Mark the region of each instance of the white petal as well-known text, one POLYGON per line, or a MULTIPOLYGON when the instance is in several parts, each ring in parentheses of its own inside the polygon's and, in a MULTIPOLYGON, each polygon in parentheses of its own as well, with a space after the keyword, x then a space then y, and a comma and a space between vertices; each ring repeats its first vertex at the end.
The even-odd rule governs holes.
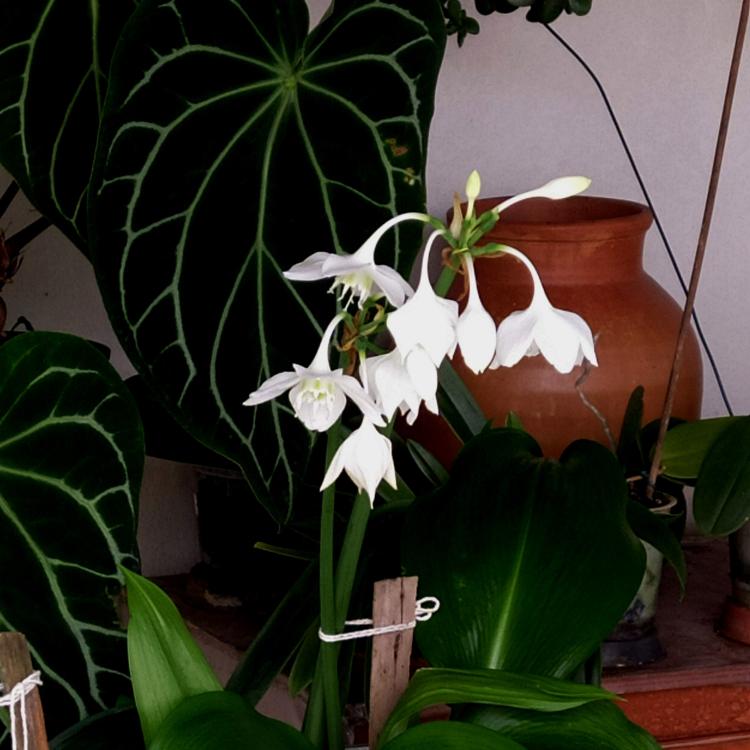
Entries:
POLYGON ((574 313, 550 308, 547 312, 540 316, 535 330, 534 337, 541 354, 560 372, 564 374, 571 372, 578 359, 586 339, 586 349, 593 350, 593 342, 589 328, 582 318, 574 313))
POLYGON ((395 307, 400 307, 406 299, 414 294, 412 287, 393 269, 388 266, 382 265, 378 265, 374 267, 373 280, 374 284, 386 297, 389 303, 395 307))
POLYGON ((243 402, 243 405, 252 406, 268 401, 280 395, 295 385, 299 380, 298 373, 286 371, 275 375, 268 379, 255 391, 250 394, 247 400, 243 402))
POLYGON ((321 492, 337 480, 345 466, 346 455, 349 451, 345 441, 339 447, 334 455, 325 475, 320 487, 321 492))
POLYGON ((340 276, 357 272, 372 267, 371 263, 364 262, 353 255, 330 255, 323 264, 322 270, 326 277, 340 276))
POLYGON ((323 252, 315 252, 306 259, 294 265, 282 274, 287 278, 296 281, 313 281, 328 278, 323 271, 323 266, 326 260, 337 257, 335 254, 323 252))
POLYGON ((310 430, 322 432, 327 431, 338 419, 343 411, 346 404, 346 398, 343 392, 332 382, 328 383, 329 387, 328 398, 321 398, 319 390, 312 390, 304 380, 290 391, 289 397, 296 416, 310 430))
POLYGON ((536 309, 528 308, 522 311, 516 311, 512 313, 501 322, 497 330, 497 347, 495 356, 490 366, 493 369, 502 366, 511 367, 518 363, 528 352, 533 343, 534 330, 537 320, 536 309))
POLYGON ((420 398, 408 374, 398 351, 394 350, 388 354, 368 357, 362 369, 363 374, 366 378, 369 388, 368 392, 386 417, 390 419, 398 408, 404 403, 410 408, 418 409, 420 398))
POLYGON ((428 353, 420 347, 417 347, 408 355, 404 362, 407 371, 416 391, 422 400, 431 400, 435 398, 438 384, 438 379, 437 370, 428 353))
POLYGON ((359 408, 362 412, 364 416, 378 426, 384 426, 385 423, 379 410, 368 394, 364 390, 361 385, 354 377, 346 375, 338 375, 333 379, 336 384, 359 408))
POLYGON ((467 308, 458 320, 457 335, 458 345, 465 363, 474 373, 479 374, 485 370, 492 361, 496 351, 497 337, 496 327, 492 318, 484 308, 474 309, 467 308))

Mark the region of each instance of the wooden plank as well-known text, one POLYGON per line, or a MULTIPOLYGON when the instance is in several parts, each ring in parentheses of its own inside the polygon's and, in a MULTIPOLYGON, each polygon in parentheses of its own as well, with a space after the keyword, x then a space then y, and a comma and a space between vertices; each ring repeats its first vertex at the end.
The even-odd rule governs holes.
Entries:
MULTIPOLYGON (((406 688, 409 680, 409 669, 413 638, 413 628, 398 632, 380 635, 373 637, 370 691, 369 742, 370 749, 376 747, 378 738, 387 719, 406 688)), ((406 623, 415 620, 418 577, 406 577, 375 582, 373 605, 373 627, 406 623)))
MULTIPOLYGON (((15 685, 23 681, 34 671, 25 637, 19 633, 0 633, 0 681, 5 687, 5 692, 9 693, 15 685)), ((35 688, 27 696, 25 700, 29 743, 28 750, 49 750, 42 706, 39 690, 35 688)), ((16 706, 16 726, 15 747, 24 748, 24 738, 20 712, 20 706, 16 706)))

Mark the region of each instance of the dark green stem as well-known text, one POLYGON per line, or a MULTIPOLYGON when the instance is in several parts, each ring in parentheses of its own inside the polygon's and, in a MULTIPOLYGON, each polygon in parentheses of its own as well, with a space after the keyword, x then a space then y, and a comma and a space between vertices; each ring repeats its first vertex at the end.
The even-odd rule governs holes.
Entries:
POLYGON ((434 290, 436 295, 442 297, 446 296, 455 278, 457 270, 446 264, 442 269, 441 273, 435 285, 434 290))

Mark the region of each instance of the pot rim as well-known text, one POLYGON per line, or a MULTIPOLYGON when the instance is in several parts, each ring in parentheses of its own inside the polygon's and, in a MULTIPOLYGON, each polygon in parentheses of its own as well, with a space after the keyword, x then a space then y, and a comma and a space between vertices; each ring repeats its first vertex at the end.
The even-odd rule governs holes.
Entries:
MULTIPOLYGON (((652 211, 646 205, 633 201, 616 198, 593 196, 575 196, 558 201, 541 198, 530 199, 512 206, 502 213, 497 225, 485 236, 489 239, 501 238, 505 240, 521 239, 530 240, 580 241, 608 239, 645 233, 653 221, 652 211), (567 208, 572 218, 563 220, 557 219, 567 208), (532 214, 539 217, 532 219, 524 218, 532 214), (545 219, 545 214, 553 216, 550 220, 545 219), (592 213, 605 215, 587 216, 592 213)), ((488 210, 507 198, 501 196, 479 199, 476 203, 477 214, 488 210)))

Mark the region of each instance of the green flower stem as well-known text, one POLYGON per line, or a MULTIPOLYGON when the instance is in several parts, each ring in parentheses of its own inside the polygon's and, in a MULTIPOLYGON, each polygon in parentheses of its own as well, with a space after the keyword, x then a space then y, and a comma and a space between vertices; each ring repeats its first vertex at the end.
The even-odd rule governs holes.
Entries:
POLYGON ((441 273, 434 287, 434 291, 437 296, 444 297, 446 296, 455 278, 457 271, 447 264, 442 269, 441 273))

